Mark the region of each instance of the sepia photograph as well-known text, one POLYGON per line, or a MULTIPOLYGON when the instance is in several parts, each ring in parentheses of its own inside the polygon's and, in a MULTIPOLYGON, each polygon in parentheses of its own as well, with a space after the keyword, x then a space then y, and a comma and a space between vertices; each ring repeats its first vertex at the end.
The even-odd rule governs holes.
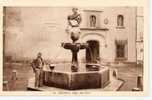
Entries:
POLYGON ((21 91, 37 91, 44 92, 49 91, 70 92, 72 91, 81 93, 98 92, 112 91, 127 92, 135 92, 139 93, 144 91, 144 66, 144 55, 144 12, 143 7, 131 6, 107 7, 91 6, 85 7, 73 6, 61 7, 63 6, 53 7, 26 7, 4 6, 3 9, 3 68, 2 91, 6 92, 21 91))

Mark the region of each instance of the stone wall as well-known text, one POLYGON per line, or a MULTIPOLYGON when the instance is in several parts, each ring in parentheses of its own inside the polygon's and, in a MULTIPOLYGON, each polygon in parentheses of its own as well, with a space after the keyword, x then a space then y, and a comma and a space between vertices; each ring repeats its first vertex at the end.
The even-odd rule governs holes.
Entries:
MULTIPOLYGON (((45 59, 60 60, 65 61, 63 60, 71 61, 71 52, 67 50, 64 49, 60 46, 61 42, 71 42, 69 35, 65 31, 65 30, 67 26, 67 16, 72 13, 71 12, 71 8, 69 7, 36 7, 38 8, 32 7, 7 7, 5 16, 6 16, 5 24, 6 29, 5 30, 5 54, 14 55, 12 56, 19 57, 25 57, 34 58, 38 52, 42 52, 45 59)), ((135 62, 136 60, 136 51, 135 47, 136 45, 135 41, 136 37, 136 8, 134 7, 115 7, 95 8, 92 7, 88 8, 80 8, 80 12, 82 15, 82 19, 81 28, 85 27, 87 19, 86 20, 84 10, 96 10, 101 11, 100 18, 100 23, 98 22, 102 29, 107 27, 108 31, 92 31, 94 32, 88 31, 82 31, 82 32, 81 36, 87 34, 92 34, 80 39, 80 41, 86 42, 84 41, 88 40, 95 39, 100 41, 100 56, 101 58, 106 60, 107 61, 114 61, 115 59, 116 52, 115 47, 115 42, 113 42, 117 39, 124 40, 128 39, 128 46, 127 57, 128 57, 127 61, 131 62, 135 62), (124 15, 124 28, 122 29, 117 28, 117 15, 120 14, 124 15), (108 20, 108 24, 104 23, 105 19, 108 20), (107 47, 103 47, 106 45, 107 43, 107 47), (97 35, 100 34, 101 36, 97 35)), ((79 54, 79 59, 84 58, 85 58, 85 50, 81 50, 79 54)))

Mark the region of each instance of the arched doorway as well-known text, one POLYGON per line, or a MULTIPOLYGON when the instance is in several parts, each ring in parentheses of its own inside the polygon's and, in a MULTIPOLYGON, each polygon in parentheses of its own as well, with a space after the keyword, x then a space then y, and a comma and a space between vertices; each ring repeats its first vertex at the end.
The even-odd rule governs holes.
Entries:
POLYGON ((87 42, 89 46, 90 47, 86 49, 86 63, 97 63, 100 57, 100 50, 98 49, 100 49, 99 45, 99 41, 95 40, 88 40, 87 42))

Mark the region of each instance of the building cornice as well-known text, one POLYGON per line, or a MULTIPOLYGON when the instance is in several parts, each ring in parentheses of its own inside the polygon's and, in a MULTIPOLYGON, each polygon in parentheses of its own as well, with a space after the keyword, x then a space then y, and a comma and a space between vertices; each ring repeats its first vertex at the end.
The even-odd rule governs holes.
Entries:
POLYGON ((104 31, 108 31, 110 29, 106 28, 80 28, 80 30, 84 30, 97 31, 97 30, 104 31))

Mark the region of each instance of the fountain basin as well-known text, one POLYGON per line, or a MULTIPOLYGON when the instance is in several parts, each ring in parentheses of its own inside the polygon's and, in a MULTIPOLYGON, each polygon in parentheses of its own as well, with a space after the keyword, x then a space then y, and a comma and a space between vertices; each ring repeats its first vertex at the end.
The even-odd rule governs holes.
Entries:
POLYGON ((104 67, 98 71, 93 71, 77 72, 68 72, 56 71, 52 71, 44 70, 43 73, 44 74, 43 77, 44 80, 43 81, 44 85, 51 87, 55 87, 60 88, 72 90, 80 89, 84 89, 99 88, 103 88, 110 83, 110 72, 108 67, 104 67))

